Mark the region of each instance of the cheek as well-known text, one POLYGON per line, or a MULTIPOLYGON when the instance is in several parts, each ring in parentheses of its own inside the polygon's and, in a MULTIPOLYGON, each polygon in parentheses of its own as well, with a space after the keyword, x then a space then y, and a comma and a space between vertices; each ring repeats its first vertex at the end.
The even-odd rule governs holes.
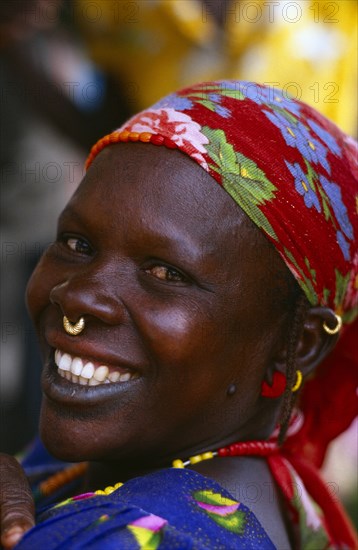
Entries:
POLYGON ((202 406, 214 396, 221 402, 225 399, 228 385, 239 380, 245 381, 245 352, 242 340, 239 336, 240 332, 240 320, 235 316, 227 316, 228 310, 216 307, 214 303, 205 305, 186 301, 183 305, 156 309, 143 308, 146 314, 139 329, 148 355, 152 358, 156 371, 156 383, 166 390, 165 395, 171 395, 172 404, 175 409, 174 401, 195 401, 197 406, 202 406))
POLYGON ((193 300, 174 305, 158 308, 143 307, 141 333, 149 354, 153 357, 161 377, 169 385, 185 384, 187 388, 181 387, 176 391, 189 396, 193 394, 200 395, 205 399, 213 390, 217 390, 219 400, 226 397, 227 386, 231 383, 238 385, 238 393, 242 398, 249 389, 256 394, 259 390, 260 384, 266 368, 271 346, 258 303, 255 311, 246 312, 239 305, 239 299, 235 303, 223 300, 220 304, 214 303, 199 303, 193 300))
POLYGON ((199 355, 205 355, 208 347, 215 348, 214 341, 217 340, 218 326, 213 320, 214 316, 208 308, 201 307, 193 301, 186 300, 179 304, 166 304, 156 308, 143 306, 139 329, 147 347, 151 354, 166 363, 185 363, 190 360, 195 361, 199 355))

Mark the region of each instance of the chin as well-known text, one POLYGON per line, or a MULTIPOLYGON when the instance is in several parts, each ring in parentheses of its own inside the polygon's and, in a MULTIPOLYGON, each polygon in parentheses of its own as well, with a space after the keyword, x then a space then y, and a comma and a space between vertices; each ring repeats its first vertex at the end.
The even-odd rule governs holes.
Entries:
POLYGON ((66 411, 49 402, 45 399, 43 403, 41 411, 39 431, 42 442, 50 454, 56 458, 68 462, 76 462, 101 459, 103 456, 103 446, 99 440, 95 437, 95 431, 91 422, 74 417, 66 411))

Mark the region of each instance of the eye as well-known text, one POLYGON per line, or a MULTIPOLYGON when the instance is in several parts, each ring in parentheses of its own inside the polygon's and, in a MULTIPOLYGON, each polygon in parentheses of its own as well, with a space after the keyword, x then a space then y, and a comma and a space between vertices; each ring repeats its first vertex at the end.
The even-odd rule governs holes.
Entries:
POLYGON ((77 253, 90 255, 92 251, 91 247, 88 242, 81 238, 75 237, 64 237, 64 242, 68 248, 77 253))
POLYGON ((177 270, 173 268, 162 265, 156 265, 145 269, 145 272, 163 281, 172 282, 182 282, 186 281, 186 277, 177 270))

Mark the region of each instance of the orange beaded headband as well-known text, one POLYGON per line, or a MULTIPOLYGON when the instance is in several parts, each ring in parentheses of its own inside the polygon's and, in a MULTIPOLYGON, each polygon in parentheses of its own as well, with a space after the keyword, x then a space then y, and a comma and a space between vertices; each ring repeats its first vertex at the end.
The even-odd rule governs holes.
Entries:
POLYGON ((116 131, 103 137, 93 146, 86 161, 85 167, 88 169, 96 156, 106 147, 111 144, 129 142, 136 142, 151 143, 155 145, 163 145, 168 148, 175 149, 178 147, 176 143, 169 138, 147 132, 137 133, 139 132, 130 132, 126 130, 122 131, 116 131))

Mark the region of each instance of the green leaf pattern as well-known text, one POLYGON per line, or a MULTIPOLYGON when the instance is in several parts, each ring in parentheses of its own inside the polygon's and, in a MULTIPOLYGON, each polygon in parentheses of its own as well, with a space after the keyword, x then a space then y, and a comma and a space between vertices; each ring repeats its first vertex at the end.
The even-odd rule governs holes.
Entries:
POLYGON ((275 232, 270 223, 259 207, 274 198, 275 194, 276 188, 268 179, 263 171, 259 168, 255 162, 238 152, 236 152, 231 144, 227 142, 225 134, 223 130, 213 130, 206 126, 204 126, 201 131, 208 138, 209 142, 205 147, 213 163, 209 167, 214 171, 221 174, 223 187, 254 222, 257 226, 261 228, 271 237, 275 240, 278 240, 275 232))

